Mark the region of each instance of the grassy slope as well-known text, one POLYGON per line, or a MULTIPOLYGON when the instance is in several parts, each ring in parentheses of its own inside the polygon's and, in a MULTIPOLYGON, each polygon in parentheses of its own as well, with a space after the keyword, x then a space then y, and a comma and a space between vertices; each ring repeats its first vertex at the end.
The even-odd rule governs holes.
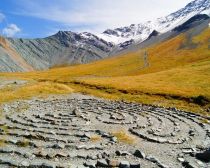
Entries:
MULTIPOLYGON (((197 48, 190 48, 189 41, 184 34, 181 35, 160 44, 157 44, 146 49, 149 54, 149 67, 143 69, 143 55, 144 51, 138 51, 107 59, 84 65, 78 65, 69 67, 52 69, 47 71, 41 72, 2 74, 0 75, 3 76, 21 78, 38 81, 38 83, 34 82, 23 88, 18 88, 22 91, 15 91, 17 98, 24 97, 22 98, 39 95, 44 81, 44 85, 46 85, 45 81, 47 81, 47 87, 51 85, 62 85, 61 89, 62 91, 52 89, 45 90, 45 93, 63 93, 68 92, 69 88, 66 88, 67 85, 76 91, 80 91, 108 98, 123 99, 145 103, 155 104, 169 106, 175 106, 189 110, 198 111, 202 111, 205 107, 196 104, 194 100, 199 96, 203 96, 204 100, 210 100, 210 53, 208 47, 210 36, 210 29, 208 28, 203 33, 198 36, 194 37, 190 43, 197 44, 197 48), (23 91, 29 89, 33 87, 33 95, 23 91)), ((9 93, 8 91, 3 91, 4 94, 9 93)), ((3 101, 1 97, 3 96, 0 94, 0 101, 3 101)), ((11 100, 16 98, 7 98, 11 100)))

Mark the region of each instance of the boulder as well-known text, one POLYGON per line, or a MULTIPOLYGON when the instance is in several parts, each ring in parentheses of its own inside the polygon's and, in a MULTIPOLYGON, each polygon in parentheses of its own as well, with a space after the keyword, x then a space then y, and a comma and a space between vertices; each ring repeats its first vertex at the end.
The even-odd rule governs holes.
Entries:
POLYGON ((88 161, 90 162, 85 162, 84 165, 85 167, 94 168, 96 167, 96 163, 92 161, 88 161))
POLYGON ((110 159, 112 160, 109 159, 107 160, 109 167, 119 167, 120 163, 118 160, 116 160, 110 159))
POLYGON ((140 163, 130 163, 130 168, 140 168, 140 166, 141 168, 140 163))
POLYGON ((132 155, 127 151, 120 151, 118 150, 115 152, 117 156, 123 156, 132 155))
POLYGON ((22 167, 29 167, 30 166, 29 162, 25 160, 26 161, 22 161, 21 164, 22 167))
POLYGON ((143 158, 143 160, 146 156, 142 151, 138 150, 136 150, 133 155, 136 157, 141 158, 143 158))
POLYGON ((182 157, 180 157, 176 159, 180 162, 184 162, 186 160, 182 157))
POLYGON ((121 161, 120 164, 120 166, 118 167, 123 168, 130 168, 130 163, 127 161, 121 161))
POLYGON ((202 153, 198 153, 196 154, 196 158, 202 161, 206 162, 210 162, 210 147, 209 149, 205 151, 202 153))
POLYGON ((118 141, 117 137, 112 137, 111 140, 112 142, 117 143, 118 141))
POLYGON ((197 166, 196 166, 191 163, 187 161, 184 161, 182 164, 183 167, 188 168, 197 168, 197 166))
POLYGON ((101 167, 108 167, 108 164, 106 160, 104 159, 100 159, 102 160, 98 160, 96 166, 101 167))

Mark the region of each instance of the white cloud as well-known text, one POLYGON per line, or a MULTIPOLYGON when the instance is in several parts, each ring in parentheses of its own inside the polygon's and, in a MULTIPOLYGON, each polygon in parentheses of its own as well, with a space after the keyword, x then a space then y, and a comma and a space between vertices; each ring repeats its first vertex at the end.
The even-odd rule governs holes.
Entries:
POLYGON ((0 13, 0 23, 5 19, 5 15, 2 13, 0 13))
POLYGON ((9 25, 5 28, 3 30, 3 34, 8 37, 14 37, 17 33, 21 32, 21 30, 18 26, 14 24, 11 24, 9 25))
POLYGON ((95 27, 94 29, 101 31, 107 28, 112 28, 127 25, 134 23, 138 23, 146 21, 155 19, 159 17, 164 16, 179 9, 192 0, 144 0, 81 0, 58 0, 60 1, 52 0, 38 0, 34 1, 22 0, 22 4, 20 13, 29 16, 31 16, 49 20, 59 22, 70 26, 75 25, 90 25, 91 29, 94 25, 95 27))

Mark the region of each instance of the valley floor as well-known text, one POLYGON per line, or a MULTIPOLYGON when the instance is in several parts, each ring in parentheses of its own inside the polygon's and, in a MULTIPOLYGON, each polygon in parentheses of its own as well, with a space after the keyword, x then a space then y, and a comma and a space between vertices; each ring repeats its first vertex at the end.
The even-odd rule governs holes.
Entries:
POLYGON ((37 71, 25 73, 0 73, 0 166, 31 167, 35 166, 50 167, 67 167, 71 164, 76 165, 96 165, 100 166, 133 164, 137 166, 148 167, 189 167, 193 165, 199 167, 210 167, 209 163, 202 161, 209 152, 202 154, 210 145, 210 121, 209 117, 210 111, 210 59, 208 44, 210 36, 210 28, 191 39, 187 39, 184 34, 147 48, 149 55, 149 65, 145 67, 143 60, 143 50, 133 52, 83 65, 76 65, 67 67, 55 68, 44 71, 37 71), (189 41, 197 44, 195 48, 189 48, 189 41))
POLYGON ((210 55, 209 49, 210 29, 207 28, 199 34, 192 36, 192 31, 187 32, 173 38, 160 43, 155 44, 147 48, 129 52, 113 57, 83 65, 77 65, 66 67, 54 68, 43 71, 36 71, 25 73, 0 73, 0 99, 0 103, 16 100, 30 98, 36 96, 46 96, 50 94, 66 94, 74 92, 78 92, 114 100, 125 100, 131 102, 136 102, 146 104, 168 107, 173 107, 187 111, 193 112, 207 116, 209 116, 210 106, 210 55), (144 52, 146 49, 148 53, 148 65, 144 66, 144 52), (10 82, 3 87, 1 83, 8 80, 14 81, 17 80, 26 82, 10 82), (191 47, 192 42, 197 47, 191 47))

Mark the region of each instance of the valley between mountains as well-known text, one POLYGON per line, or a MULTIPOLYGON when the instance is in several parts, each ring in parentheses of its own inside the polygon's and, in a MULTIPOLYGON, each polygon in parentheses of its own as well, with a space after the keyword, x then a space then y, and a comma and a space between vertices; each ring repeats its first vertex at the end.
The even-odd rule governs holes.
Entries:
POLYGON ((183 8, 167 16, 156 20, 115 29, 109 29, 100 34, 94 34, 86 32, 78 33, 67 31, 60 31, 56 34, 42 39, 24 39, 0 37, 0 168, 74 168, 87 167, 154 168, 205 168, 210 167, 210 16, 210 0, 194 0, 183 8))
POLYGON ((5 167, 45 167, 49 168, 60 167, 153 167, 209 167, 209 158, 210 128, 209 121, 210 74, 209 49, 206 44, 209 40, 210 30, 207 26, 202 32, 194 36, 189 40, 188 32, 166 41, 147 48, 148 56, 148 64, 145 65, 145 53, 140 50, 123 54, 118 56, 83 65, 78 65, 56 68, 45 71, 22 73, 1 73, 0 93, 1 111, 0 134, 0 166, 5 167), (196 43, 196 47, 190 47, 196 43))

